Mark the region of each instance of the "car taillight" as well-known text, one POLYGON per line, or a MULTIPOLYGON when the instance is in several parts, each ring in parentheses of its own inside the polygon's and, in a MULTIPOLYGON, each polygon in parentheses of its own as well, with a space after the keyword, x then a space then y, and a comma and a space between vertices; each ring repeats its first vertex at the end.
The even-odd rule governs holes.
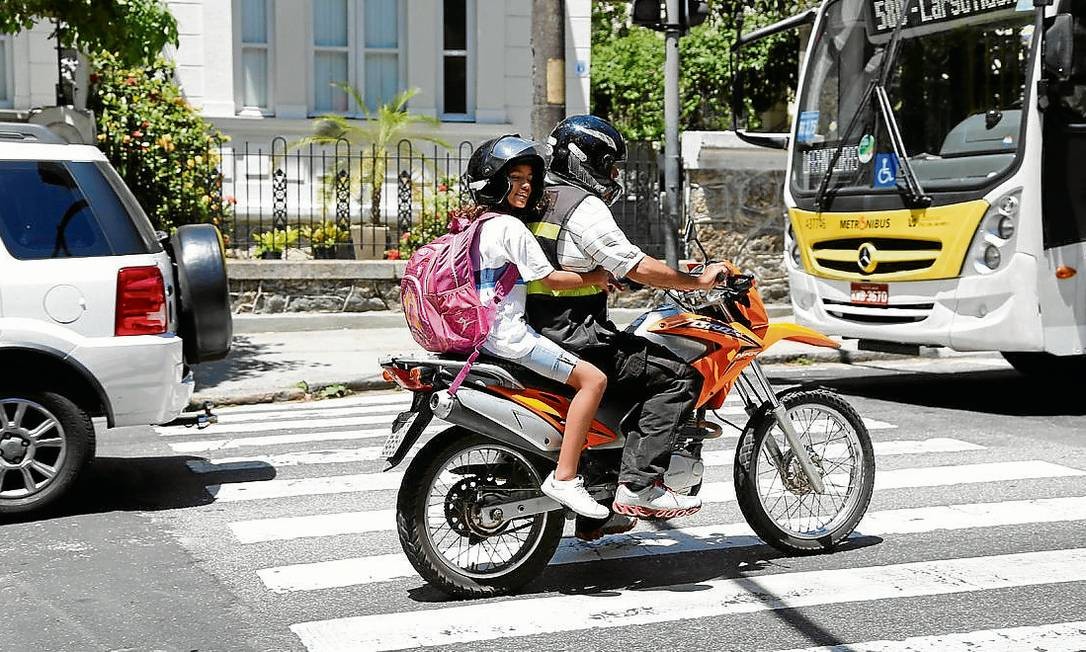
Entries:
POLYGON ((160 270, 155 266, 123 268, 119 271, 117 282, 115 336, 146 335, 153 335, 165 333, 167 328, 167 316, 166 299, 164 283, 160 270))

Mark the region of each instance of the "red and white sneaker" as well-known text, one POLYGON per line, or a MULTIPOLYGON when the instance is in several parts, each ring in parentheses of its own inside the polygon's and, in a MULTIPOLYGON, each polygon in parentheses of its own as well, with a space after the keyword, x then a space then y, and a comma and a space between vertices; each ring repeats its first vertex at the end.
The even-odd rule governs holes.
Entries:
POLYGON ((634 491, 624 484, 619 484, 612 507, 615 512, 629 516, 648 518, 667 519, 691 515, 700 510, 702 502, 699 497, 679 495, 659 482, 639 491, 634 491))

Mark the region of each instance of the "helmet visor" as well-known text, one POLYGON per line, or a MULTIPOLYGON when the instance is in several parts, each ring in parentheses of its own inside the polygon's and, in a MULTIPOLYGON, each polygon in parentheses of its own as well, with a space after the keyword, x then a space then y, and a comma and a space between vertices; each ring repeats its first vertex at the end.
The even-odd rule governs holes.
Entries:
POLYGON ((526 156, 536 155, 543 159, 545 166, 549 165, 550 153, 550 146, 516 136, 504 136, 494 144, 490 156, 493 169, 498 169, 511 160, 526 156))

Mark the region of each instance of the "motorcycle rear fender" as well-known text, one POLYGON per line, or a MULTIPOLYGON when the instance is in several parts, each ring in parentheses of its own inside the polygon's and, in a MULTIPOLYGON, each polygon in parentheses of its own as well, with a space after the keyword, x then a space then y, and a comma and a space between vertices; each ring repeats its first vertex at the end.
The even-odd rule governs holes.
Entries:
POLYGON ((840 348, 840 343, 812 329, 797 324, 787 323, 773 323, 768 326, 763 339, 763 349, 767 349, 780 340, 789 340, 815 346, 831 348, 840 348))

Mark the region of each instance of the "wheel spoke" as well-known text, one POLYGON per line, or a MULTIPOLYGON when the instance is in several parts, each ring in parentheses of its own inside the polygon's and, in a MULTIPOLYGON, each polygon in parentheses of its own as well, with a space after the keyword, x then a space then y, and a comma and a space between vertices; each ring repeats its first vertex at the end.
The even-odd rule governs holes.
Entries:
POLYGON ((14 415, 10 424, 11 427, 20 429, 22 420, 24 417, 28 406, 25 402, 20 402, 16 404, 17 406, 14 415))
POLYGON ((9 420, 7 413, 7 403, 0 403, 0 431, 4 431, 10 428, 9 420))
POLYGON ((32 493, 37 491, 38 486, 31 473, 30 469, 26 467, 21 468, 26 490, 32 493))
POLYGON ((59 424, 53 419, 47 418, 44 422, 28 433, 28 437, 32 440, 37 441, 42 435, 51 430, 56 428, 59 424))
POLYGON ((57 474, 57 470, 55 467, 47 465, 39 461, 35 460, 30 465, 31 468, 37 471, 48 479, 52 479, 57 474))

